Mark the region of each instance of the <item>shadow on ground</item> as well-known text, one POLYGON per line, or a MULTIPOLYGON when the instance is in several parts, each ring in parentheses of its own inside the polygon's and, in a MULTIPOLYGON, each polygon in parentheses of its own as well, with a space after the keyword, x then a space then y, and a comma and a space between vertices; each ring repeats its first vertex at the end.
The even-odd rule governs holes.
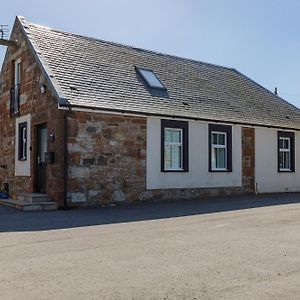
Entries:
POLYGON ((300 193, 293 193, 291 194, 280 194, 238 197, 211 199, 207 200, 183 201, 179 202, 157 203, 111 207, 98 207, 47 212, 21 212, 8 207, 0 206, 0 232, 38 231, 62 229, 98 225, 151 220, 213 213, 255 208, 260 207, 296 203, 300 203, 300 193))

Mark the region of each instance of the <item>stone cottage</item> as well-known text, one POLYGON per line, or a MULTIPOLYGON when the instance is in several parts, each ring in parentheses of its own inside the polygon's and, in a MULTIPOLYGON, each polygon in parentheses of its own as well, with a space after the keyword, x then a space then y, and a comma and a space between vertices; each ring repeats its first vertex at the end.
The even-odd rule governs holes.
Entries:
POLYGON ((12 197, 24 192, 48 194, 59 206, 70 205, 88 205, 118 202, 199 198, 203 197, 249 193, 288 192, 300 191, 300 133, 300 111, 295 107, 234 69, 140 49, 60 31, 28 22, 22 17, 17 17, 13 28, 0 76, 0 146, 1 184, 7 183, 12 197))

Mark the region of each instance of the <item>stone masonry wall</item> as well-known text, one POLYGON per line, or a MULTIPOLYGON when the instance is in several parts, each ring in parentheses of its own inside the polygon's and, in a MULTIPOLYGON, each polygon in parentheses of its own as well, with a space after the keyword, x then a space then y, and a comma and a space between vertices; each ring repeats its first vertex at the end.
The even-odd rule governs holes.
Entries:
POLYGON ((14 27, 12 38, 18 41, 19 46, 17 49, 9 48, 2 69, 0 80, 0 108, 1 112, 0 127, 0 165, 7 165, 7 169, 0 168, 0 187, 2 187, 5 177, 8 181, 11 195, 20 192, 35 192, 35 177, 33 176, 35 165, 34 153, 35 149, 35 125, 42 123, 47 123, 48 133, 56 134, 54 143, 49 142, 48 149, 55 152, 55 164, 47 166, 47 191, 53 199, 60 204, 63 202, 63 113, 57 109, 57 100, 52 94, 48 87, 45 94, 41 94, 40 90, 40 86, 46 83, 45 79, 26 42, 19 28, 14 27), (14 61, 21 57, 21 79, 20 116, 31 114, 31 136, 30 147, 31 167, 31 176, 14 176, 15 166, 15 131, 16 117, 11 117, 9 112, 10 94, 10 89, 14 83, 14 61))
POLYGON ((244 191, 247 193, 251 193, 255 192, 255 129, 253 128, 247 127, 243 127, 242 130, 242 180, 244 191))
POLYGON ((153 201, 166 200, 193 199, 222 196, 237 195, 253 192, 254 170, 254 139, 253 128, 242 128, 243 150, 243 187, 238 187, 182 189, 146 190, 146 118, 78 112, 73 112, 68 121, 69 140, 68 144, 69 162, 69 172, 68 195, 70 203, 80 205, 91 205, 115 202, 153 201))
POLYGON ((91 204, 115 202, 132 202, 140 199, 141 193, 145 190, 146 150, 146 118, 129 117, 113 115, 98 114, 79 112, 74 112, 68 122, 68 128, 69 180, 68 184, 69 198, 70 202, 75 203, 86 203, 91 204))

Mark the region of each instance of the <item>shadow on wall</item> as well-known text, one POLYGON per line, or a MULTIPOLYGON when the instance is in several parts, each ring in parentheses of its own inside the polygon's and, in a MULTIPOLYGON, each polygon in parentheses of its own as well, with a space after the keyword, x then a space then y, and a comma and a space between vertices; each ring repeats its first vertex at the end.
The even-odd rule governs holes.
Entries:
POLYGON ((255 208, 260 207, 296 203, 300 203, 300 193, 293 193, 289 194, 283 194, 253 195, 249 196, 200 200, 196 201, 189 201, 157 203, 100 208, 100 207, 76 209, 65 211, 43 212, 22 212, 2 206, 0 206, 0 232, 38 231, 63 229, 99 225, 154 220, 178 217, 213 213, 255 208))

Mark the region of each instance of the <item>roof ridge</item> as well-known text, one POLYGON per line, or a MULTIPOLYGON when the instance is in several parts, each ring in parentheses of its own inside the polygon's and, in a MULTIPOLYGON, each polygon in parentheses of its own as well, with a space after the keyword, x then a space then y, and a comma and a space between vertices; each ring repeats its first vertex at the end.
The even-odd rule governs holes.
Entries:
POLYGON ((227 70, 234 71, 235 69, 233 68, 220 65, 206 62, 198 60, 180 56, 170 54, 148 49, 133 46, 121 43, 109 41, 97 38, 75 33, 62 30, 47 26, 35 23, 28 21, 23 17, 22 17, 25 22, 30 25, 43 28, 61 33, 70 35, 78 37, 95 41, 99 42, 103 42, 112 45, 125 48, 137 50, 152 54, 178 59, 195 63, 202 64, 227 70))
POLYGON ((300 112, 300 108, 299 108, 278 95, 275 95, 273 92, 266 88, 262 85, 249 77, 241 72, 234 68, 233 71, 234 71, 238 74, 243 77, 247 80, 248 80, 257 86, 261 88, 270 94, 275 98, 276 98, 282 102, 283 102, 289 106, 293 106, 291 107, 296 108, 297 111, 300 112))

